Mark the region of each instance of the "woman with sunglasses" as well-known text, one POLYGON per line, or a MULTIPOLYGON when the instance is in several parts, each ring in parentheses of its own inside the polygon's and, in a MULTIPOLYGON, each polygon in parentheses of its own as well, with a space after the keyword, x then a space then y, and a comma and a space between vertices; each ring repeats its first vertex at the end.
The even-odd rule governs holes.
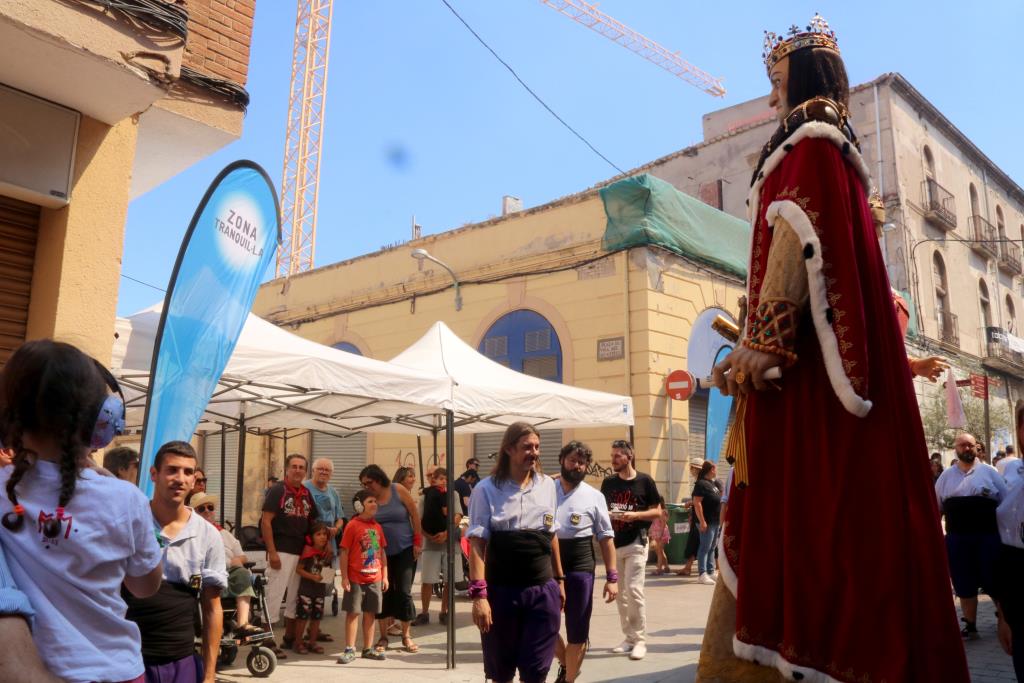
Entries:
POLYGON ((412 620, 416 617, 416 608, 413 602, 412 587, 416 563, 422 551, 423 539, 417 507, 410 491, 403 485, 393 483, 378 465, 368 465, 360 473, 359 479, 362 486, 374 495, 378 504, 376 519, 384 531, 386 546, 388 587, 383 596, 382 612, 377 615, 381 634, 374 649, 380 652, 386 651, 389 644, 387 632, 389 618, 401 623, 402 649, 410 653, 419 652, 419 647, 412 639, 410 629, 412 620))

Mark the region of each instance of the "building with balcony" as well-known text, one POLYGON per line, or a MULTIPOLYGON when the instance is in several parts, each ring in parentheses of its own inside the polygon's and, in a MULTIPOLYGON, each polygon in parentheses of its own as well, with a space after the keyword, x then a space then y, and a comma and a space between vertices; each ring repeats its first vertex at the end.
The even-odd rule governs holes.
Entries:
POLYGON ((248 96, 245 92, 255 0, 124 0, 115 4, 70 0, 8 0, 0 5, 0 198, 0 365, 25 338, 56 337, 71 341, 103 361, 109 360, 118 289, 127 203, 239 137, 248 96))
MULTIPOLYGON (((860 140, 861 151, 886 206, 886 222, 882 245, 891 282, 911 303, 913 314, 907 349, 913 355, 938 354, 952 360, 958 376, 987 373, 1006 382, 989 407, 1008 412, 1024 395, 1024 366, 1009 348, 1020 331, 1017 315, 1022 303, 1021 250, 1024 237, 1024 190, 981 151, 962 132, 900 74, 892 73, 851 88, 850 117, 860 140)), ((761 146, 775 127, 774 113, 764 97, 704 115, 704 141, 639 168, 735 216, 745 217, 749 177, 761 146)), ((932 393, 936 387, 918 379, 919 397, 932 393)))

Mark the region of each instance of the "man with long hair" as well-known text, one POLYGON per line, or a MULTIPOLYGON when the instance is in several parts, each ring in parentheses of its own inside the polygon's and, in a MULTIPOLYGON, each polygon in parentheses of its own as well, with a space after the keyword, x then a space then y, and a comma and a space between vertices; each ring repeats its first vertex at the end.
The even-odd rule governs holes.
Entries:
POLYGON ((556 518, 557 498, 554 480, 535 470, 540 454, 540 436, 534 426, 517 421, 506 429, 493 473, 478 484, 470 500, 470 524, 467 534, 471 547, 469 597, 473 600, 472 617, 481 634, 485 676, 496 683, 512 683, 517 670, 522 683, 544 683, 553 658, 560 624, 561 607, 565 604, 564 577, 560 560, 556 518))
POLYGON ((849 87, 836 36, 824 19, 816 15, 804 30, 794 26, 785 37, 767 33, 763 55, 779 125, 760 155, 748 199, 752 230, 746 313, 740 344, 714 371, 715 382, 724 393, 737 396, 737 413, 727 449, 735 459, 735 484, 726 513, 720 546, 721 579, 716 587, 697 674, 702 681, 818 680, 823 681, 964 681, 969 678, 949 586, 946 560, 918 405, 868 199, 870 179, 849 120, 849 87), (865 466, 864 452, 884 443, 885 469, 865 466), (774 366, 784 370, 774 387, 763 375, 774 366), (863 523, 865 505, 877 523, 865 534, 863 523), (884 570, 858 572, 866 558, 884 570))

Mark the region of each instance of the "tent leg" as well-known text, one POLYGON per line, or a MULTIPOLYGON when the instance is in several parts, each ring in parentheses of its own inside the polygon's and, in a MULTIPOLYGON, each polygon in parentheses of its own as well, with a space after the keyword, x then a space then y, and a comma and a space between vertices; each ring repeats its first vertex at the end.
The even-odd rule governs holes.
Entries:
POLYGON ((425 488, 424 471, 423 449, 422 446, 421 436, 417 435, 418 462, 419 464, 419 477, 421 489, 425 488))
POLYGON ((436 466, 439 464, 437 443, 438 437, 438 431, 436 426, 432 433, 433 441, 433 456, 432 454, 433 465, 436 466))
POLYGON ((236 495, 234 517, 235 530, 234 531, 235 535, 239 534, 242 524, 242 509, 244 481, 246 435, 245 403, 243 401, 239 421, 239 434, 238 457, 236 484, 236 495))
POLYGON ((221 433, 220 456, 220 499, 218 503, 220 510, 220 516, 222 527, 226 518, 227 512, 224 508, 225 495, 226 491, 226 483, 225 479, 226 471, 226 425, 222 423, 221 433))
MULTIPOLYGON (((447 565, 445 569, 447 589, 447 610, 449 617, 447 627, 447 669, 455 669, 456 634, 455 625, 455 562, 457 558, 461 562, 461 545, 458 541, 458 528, 455 523, 455 511, 460 508, 456 507, 456 491, 454 486, 449 484, 446 491, 448 515, 447 556, 447 565)), ((453 410, 446 410, 445 441, 450 480, 454 478, 455 474, 450 468, 454 460, 454 433, 453 410)))

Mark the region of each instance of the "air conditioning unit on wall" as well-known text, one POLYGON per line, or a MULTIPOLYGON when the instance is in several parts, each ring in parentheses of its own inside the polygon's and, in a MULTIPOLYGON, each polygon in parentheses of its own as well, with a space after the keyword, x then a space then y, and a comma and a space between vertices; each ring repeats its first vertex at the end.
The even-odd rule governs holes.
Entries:
POLYGON ((69 203, 80 114, 75 111, 0 84, 0 194, 50 208, 61 208, 69 203))

